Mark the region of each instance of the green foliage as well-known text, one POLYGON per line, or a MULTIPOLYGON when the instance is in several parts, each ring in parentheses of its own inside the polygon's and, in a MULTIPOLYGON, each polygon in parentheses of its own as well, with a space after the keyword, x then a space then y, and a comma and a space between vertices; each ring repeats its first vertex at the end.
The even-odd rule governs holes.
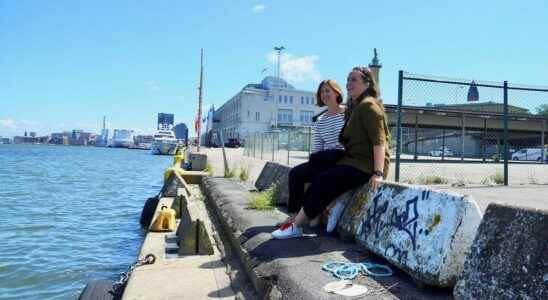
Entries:
POLYGON ((493 176, 492 174, 491 179, 495 184, 499 184, 499 185, 504 183, 504 178, 503 174, 499 171, 497 171, 493 176))
POLYGON ((234 169, 234 168, 226 170, 225 169, 224 177, 227 178, 231 178, 235 177, 236 173, 234 169))
POLYGON ((244 182, 248 180, 249 178, 249 173, 247 169, 243 167, 241 167, 240 170, 239 177, 240 181, 244 182))
POLYGON ((211 164, 207 163, 206 165, 205 172, 206 172, 210 175, 208 176, 212 176, 213 172, 213 168, 211 164))
POLYGON ((440 184, 444 184, 448 183, 448 180, 447 179, 437 175, 431 175, 427 176, 421 176, 418 180, 420 185, 421 184, 425 185, 440 184))
POLYGON ((278 189, 276 185, 272 185, 272 186, 264 191, 257 194, 253 196, 248 205, 248 208, 252 209, 261 210, 270 210, 274 209, 278 192, 278 189))

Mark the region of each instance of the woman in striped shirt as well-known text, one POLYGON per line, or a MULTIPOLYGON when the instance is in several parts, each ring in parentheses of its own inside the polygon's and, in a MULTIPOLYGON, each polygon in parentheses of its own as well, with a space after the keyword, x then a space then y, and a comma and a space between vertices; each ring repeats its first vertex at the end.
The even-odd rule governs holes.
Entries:
MULTIPOLYGON (((327 110, 321 117, 314 128, 315 136, 314 134, 313 153, 311 159, 321 151, 336 149, 341 151, 345 148, 338 141, 339 134, 344 124, 344 114, 345 108, 341 104, 343 100, 342 88, 333 80, 323 80, 319 86, 316 95, 317 105, 320 107, 326 106, 327 110)), ((317 165, 328 163, 319 157, 312 165, 310 161, 294 167, 289 174, 289 189, 288 210, 290 217, 284 222, 279 223, 278 225, 292 221, 293 216, 302 208, 302 202, 304 195, 304 187, 306 182, 311 182, 313 175, 317 173, 315 169, 321 166, 317 165)))

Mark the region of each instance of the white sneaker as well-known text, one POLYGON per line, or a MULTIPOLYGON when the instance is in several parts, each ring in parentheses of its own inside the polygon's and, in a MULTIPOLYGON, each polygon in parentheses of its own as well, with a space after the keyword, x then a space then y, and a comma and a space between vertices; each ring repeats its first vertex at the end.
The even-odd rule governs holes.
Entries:
POLYGON ((343 212, 346 204, 341 201, 336 201, 336 203, 333 208, 332 207, 329 213, 326 231, 328 232, 332 232, 335 228, 343 212))
POLYGON ((302 234, 302 230, 291 222, 292 223, 287 223, 283 225, 278 229, 275 231, 271 233, 273 238, 276 239, 284 239, 301 237, 303 233, 302 234))

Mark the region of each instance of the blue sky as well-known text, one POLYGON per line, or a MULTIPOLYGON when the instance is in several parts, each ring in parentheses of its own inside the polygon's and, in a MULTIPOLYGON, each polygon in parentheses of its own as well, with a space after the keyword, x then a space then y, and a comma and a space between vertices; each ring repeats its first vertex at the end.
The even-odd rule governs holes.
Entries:
MULTIPOLYGON (((348 71, 355 65, 368 65, 372 56, 372 48, 378 48, 382 65, 381 84, 384 101, 394 104, 397 94, 397 71, 401 69, 415 73, 495 81, 507 80, 511 82, 548 86, 548 8, 545 1, 394 1, 194 1, 46 1, 0 0, 0 136, 22 135, 25 129, 43 134, 76 128, 98 132, 104 114, 111 128, 128 128, 150 133, 155 127, 156 113, 161 112, 174 112, 176 122, 184 122, 191 127, 197 110, 197 93, 200 47, 205 49, 204 104, 220 106, 246 84, 262 80, 261 70, 268 68, 267 74, 275 74, 275 63, 270 58, 273 46, 283 45, 287 48, 284 60, 284 76, 299 89, 315 90, 319 79, 334 78, 343 85, 348 71)), ((522 104, 529 107, 536 107, 547 99, 540 99, 535 103, 522 104)))

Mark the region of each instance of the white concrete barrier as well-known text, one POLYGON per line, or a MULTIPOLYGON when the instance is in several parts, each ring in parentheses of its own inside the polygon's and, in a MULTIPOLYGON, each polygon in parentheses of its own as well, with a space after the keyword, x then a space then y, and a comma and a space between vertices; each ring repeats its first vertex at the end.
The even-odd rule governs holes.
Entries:
POLYGON ((370 250, 383 257, 418 280, 427 284, 444 287, 453 286, 462 270, 465 258, 469 252, 477 229, 481 220, 481 212, 472 197, 435 191, 430 188, 392 183, 384 183, 376 193, 369 193, 367 185, 349 201, 338 228, 342 235, 353 234, 356 240, 370 250))

